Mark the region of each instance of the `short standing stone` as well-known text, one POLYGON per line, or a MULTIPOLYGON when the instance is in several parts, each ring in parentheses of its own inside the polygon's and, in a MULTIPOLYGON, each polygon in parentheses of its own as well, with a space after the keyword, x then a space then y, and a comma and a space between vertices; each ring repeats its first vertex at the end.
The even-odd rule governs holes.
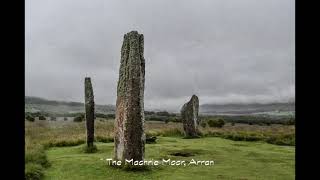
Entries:
POLYGON ((143 56, 144 46, 144 37, 136 31, 132 31, 126 34, 125 33, 121 53, 121 58, 117 91, 115 126, 115 135, 114 139, 115 145, 115 159, 123 161, 131 159, 140 161, 144 159, 145 144, 144 121, 144 94, 145 72, 145 60, 143 56))
POLYGON ((199 121, 198 117, 199 105, 199 100, 197 96, 195 95, 193 95, 190 101, 184 104, 181 110, 181 114, 183 125, 184 130, 186 138, 187 137, 198 137, 199 133, 198 129, 199 121))
POLYGON ((92 86, 90 77, 86 77, 85 80, 85 117, 86 121, 87 139, 87 146, 89 147, 93 147, 94 135, 94 121, 95 117, 94 110, 94 98, 92 86))

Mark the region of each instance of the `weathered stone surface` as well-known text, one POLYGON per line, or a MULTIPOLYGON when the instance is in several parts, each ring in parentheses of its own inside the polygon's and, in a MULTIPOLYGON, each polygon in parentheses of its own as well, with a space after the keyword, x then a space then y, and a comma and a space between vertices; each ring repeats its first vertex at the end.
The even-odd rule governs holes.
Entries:
POLYGON ((88 77, 86 77, 85 80, 85 117, 86 121, 87 139, 87 145, 88 147, 92 147, 93 146, 94 136, 94 122, 95 116, 94 111, 94 96, 91 81, 92 80, 88 77))
POLYGON ((186 138, 187 137, 198 137, 199 133, 198 129, 199 121, 198 115, 199 107, 199 100, 197 96, 195 95, 193 95, 190 101, 184 104, 181 110, 181 114, 183 125, 184 130, 186 138))
POLYGON ((145 146, 144 119, 144 94, 145 72, 145 60, 143 56, 144 46, 144 37, 136 31, 132 31, 126 34, 125 33, 121 53, 121 60, 119 74, 119 78, 117 90, 116 112, 115 123, 115 135, 114 139, 115 145, 115 159, 124 161, 124 159, 143 160, 144 156, 145 146))

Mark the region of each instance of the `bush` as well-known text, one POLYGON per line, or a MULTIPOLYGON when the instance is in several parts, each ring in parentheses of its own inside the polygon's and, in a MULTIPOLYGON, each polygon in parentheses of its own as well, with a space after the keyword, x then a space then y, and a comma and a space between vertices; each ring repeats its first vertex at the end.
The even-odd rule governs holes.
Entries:
POLYGON ((52 121, 56 121, 56 117, 51 117, 50 120, 52 121))
POLYGON ((235 123, 233 122, 230 124, 233 126, 235 126, 235 123))
POLYGON ((38 180, 42 179, 44 175, 42 166, 38 164, 32 163, 27 163, 25 166, 25 179, 28 180, 38 180))
POLYGON ((114 142, 114 138, 112 137, 106 137, 100 136, 96 136, 95 139, 96 142, 100 142, 107 143, 114 142))
POLYGON ((24 118, 27 120, 31 122, 34 122, 35 120, 35 118, 33 116, 29 115, 28 115, 24 118))
POLYGON ((146 144, 152 144, 156 143, 156 141, 157 137, 155 136, 146 136, 146 144))
POLYGON ((164 121, 164 117, 163 116, 153 115, 148 115, 150 116, 146 116, 145 120, 146 118, 146 121, 164 121))
POLYGON ((77 116, 72 120, 75 122, 82 122, 84 120, 84 116, 80 115, 81 116, 77 116))
POLYGON ((266 139, 266 142, 271 144, 282 145, 286 145, 295 146, 295 134, 286 134, 284 135, 269 137, 266 139))
POLYGON ((182 119, 179 117, 172 117, 171 120, 173 122, 182 122, 182 119))
POLYGON ((177 137, 182 136, 184 135, 184 131, 182 129, 178 128, 167 128, 159 130, 154 130, 150 131, 150 130, 146 132, 146 136, 160 136, 171 137, 169 136, 177 137))
POLYGON ((164 120, 165 124, 169 123, 169 118, 165 118, 164 120))
POLYGON ((152 115, 156 113, 152 111, 144 111, 145 115, 152 115))
POLYGON ((290 119, 284 124, 289 125, 295 125, 295 119, 290 119))
POLYGON ((26 150, 25 157, 25 163, 33 163, 38 164, 44 167, 48 167, 50 164, 45 153, 44 147, 39 145, 33 145, 33 147, 32 149, 30 148, 26 150))
POLYGON ((26 144, 25 149, 25 179, 30 180, 35 180, 42 179, 43 175, 43 171, 45 167, 46 168, 50 166, 50 164, 45 153, 44 146, 35 144, 26 144))
POLYGON ((203 121, 200 123, 201 128, 202 126, 204 129, 207 125, 207 123, 203 121))
POLYGON ((64 117, 64 121, 67 121, 69 119, 66 117, 64 117))
POLYGON ((160 112, 156 112, 155 114, 159 116, 170 116, 170 114, 166 111, 162 111, 160 112))
POLYGON ((115 114, 107 114, 106 117, 108 119, 115 119, 115 114))
POLYGON ((46 120, 46 117, 42 115, 40 115, 39 118, 39 120, 46 120))
POLYGON ((78 140, 63 140, 49 141, 49 142, 44 144, 45 148, 54 147, 60 147, 75 146, 85 143, 85 141, 81 139, 76 139, 78 140))
POLYGON ((205 116, 201 116, 204 118, 209 120, 210 119, 215 119, 219 118, 223 119, 226 122, 232 122, 239 123, 248 124, 251 122, 252 125, 257 124, 261 124, 261 123, 265 124, 269 123, 271 124, 275 124, 294 125, 295 117, 290 115, 291 116, 274 116, 256 115, 237 115, 233 116, 221 115, 209 115, 205 116))
POLYGON ((216 120, 211 119, 208 121, 208 125, 211 127, 218 127, 219 128, 223 127, 225 123, 224 120, 220 119, 216 120))
POLYGON ((115 118, 115 114, 109 114, 95 113, 95 116, 98 118, 110 119, 114 119, 115 118))

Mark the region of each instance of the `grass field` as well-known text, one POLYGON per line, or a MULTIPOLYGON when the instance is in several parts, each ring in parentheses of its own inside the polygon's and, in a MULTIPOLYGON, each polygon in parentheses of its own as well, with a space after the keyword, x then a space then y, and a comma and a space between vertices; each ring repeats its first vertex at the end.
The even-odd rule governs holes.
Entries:
POLYGON ((165 165, 153 166, 148 170, 140 172, 131 172, 108 166, 106 161, 100 159, 113 158, 113 143, 97 143, 99 151, 94 154, 84 154, 82 151, 82 145, 71 147, 58 147, 52 148, 47 151, 48 159, 51 163, 51 167, 45 171, 45 179, 75 179, 79 180, 96 179, 96 180, 103 179, 244 179, 250 180, 253 179, 262 179, 271 180, 269 179, 290 180, 295 179, 295 174, 294 170, 295 162, 295 151, 294 147, 281 146, 273 145, 261 142, 237 142, 230 140, 212 137, 197 139, 182 139, 178 137, 160 137, 157 144, 146 144, 146 160, 158 160, 162 161, 162 158, 166 159, 191 161, 191 159, 198 160, 212 160, 216 163, 212 166, 195 165, 185 166, 175 166, 165 165), (176 152, 188 152, 193 155, 189 157, 184 157, 169 155, 176 152))
POLYGON ((84 121, 79 123, 67 121, 40 121, 30 122, 26 121, 25 126, 26 174, 33 179, 127 179, 195 179, 243 179, 294 179, 294 175, 295 151, 294 147, 295 141, 295 130, 294 126, 277 125, 263 126, 256 125, 236 124, 234 126, 227 124, 222 128, 200 128, 204 137, 197 139, 183 139, 182 123, 146 122, 146 133, 158 137, 157 144, 146 144, 146 159, 162 160, 162 158, 166 158, 190 161, 192 158, 196 160, 211 160, 215 161, 215 166, 190 166, 186 167, 162 166, 152 167, 150 170, 141 172, 130 172, 107 166, 106 162, 99 160, 102 158, 113 158, 113 120, 105 120, 97 119, 95 125, 95 131, 96 143, 98 147, 98 152, 94 154, 87 154, 83 153, 82 148, 85 141, 86 134, 84 121), (192 153, 191 157, 182 157, 169 155, 173 153, 182 153, 192 153), (287 144, 292 146, 280 146, 275 144, 287 144))

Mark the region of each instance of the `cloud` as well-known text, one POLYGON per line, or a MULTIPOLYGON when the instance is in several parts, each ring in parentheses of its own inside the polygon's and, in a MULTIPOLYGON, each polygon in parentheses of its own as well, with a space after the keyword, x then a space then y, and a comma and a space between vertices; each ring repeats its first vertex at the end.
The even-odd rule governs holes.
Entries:
POLYGON ((134 29, 144 34, 145 42, 146 76, 145 99, 146 109, 158 108, 176 110, 195 93, 200 97, 200 104, 206 103, 251 102, 263 101, 270 102, 286 101, 295 97, 295 59, 294 2, 287 0, 280 1, 272 0, 252 1, 254 0, 179 1, 164 0, 160 1, 112 1, 58 0, 54 1, 44 0, 26 1, 26 95, 45 97, 51 99, 73 101, 83 101, 84 76, 91 76, 96 100, 100 104, 115 104, 118 75, 120 63, 120 51, 124 34, 134 29))

